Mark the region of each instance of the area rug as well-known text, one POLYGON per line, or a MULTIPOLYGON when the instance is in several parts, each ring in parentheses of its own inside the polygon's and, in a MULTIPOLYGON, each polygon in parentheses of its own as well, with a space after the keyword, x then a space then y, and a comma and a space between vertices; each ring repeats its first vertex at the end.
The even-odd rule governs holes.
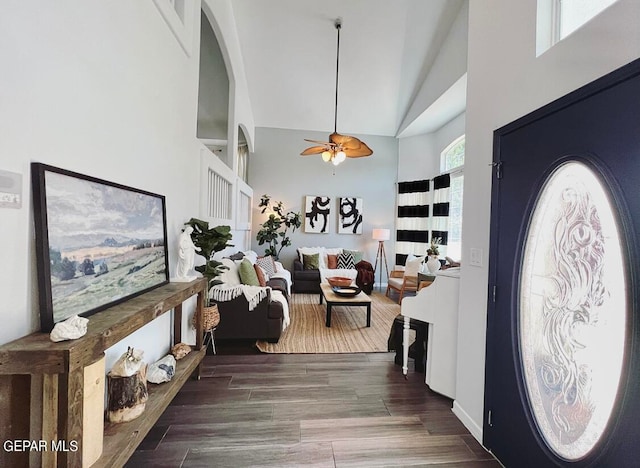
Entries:
POLYGON ((319 294, 292 294, 290 304, 291 325, 284 331, 278 343, 269 343, 265 341, 257 341, 256 345, 260 351, 267 353, 347 353, 370 352, 386 352, 388 338, 393 321, 400 312, 399 305, 380 293, 374 293, 370 296, 372 300, 372 312, 371 327, 366 327, 366 307, 332 306, 331 328, 325 327, 326 313, 326 304, 319 305, 319 294))

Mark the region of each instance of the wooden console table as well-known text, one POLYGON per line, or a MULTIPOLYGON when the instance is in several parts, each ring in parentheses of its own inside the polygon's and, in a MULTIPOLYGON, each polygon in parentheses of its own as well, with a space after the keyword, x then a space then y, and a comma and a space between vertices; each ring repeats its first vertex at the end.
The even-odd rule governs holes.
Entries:
MULTIPOLYGON (((78 449, 66 451, 39 451, 37 465, 82 467, 84 374, 84 368, 102 357, 105 350, 168 311, 174 309, 173 326, 174 343, 181 341, 182 303, 197 294, 197 316, 196 331, 201 328, 206 279, 201 278, 188 283, 170 283, 91 316, 89 321, 87 334, 79 339, 56 343, 51 342, 47 333, 36 333, 0 346, 0 413, 8 417, 0 428, 0 439, 7 440, 25 439, 49 441, 64 441, 68 447, 71 441, 76 441, 78 449)), ((192 373, 199 379, 200 365, 206 351, 201 333, 196 333, 196 348, 177 363, 176 372, 171 381, 160 385, 149 385, 149 396, 144 413, 133 421, 117 424, 105 423, 102 457, 92 466, 116 467, 124 464, 192 373)), ((27 451, 7 452, 0 449, 0 466, 24 466, 34 464, 34 453, 27 451)))

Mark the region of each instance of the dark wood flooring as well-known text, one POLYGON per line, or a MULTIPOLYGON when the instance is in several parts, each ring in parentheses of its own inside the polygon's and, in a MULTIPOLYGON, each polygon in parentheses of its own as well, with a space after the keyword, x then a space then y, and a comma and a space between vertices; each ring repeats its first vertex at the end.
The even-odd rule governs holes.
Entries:
POLYGON ((394 353, 277 355, 259 354, 249 348, 250 354, 238 354, 239 349, 219 347, 219 352, 230 352, 235 354, 206 355, 201 380, 187 382, 130 459, 126 467, 246 467, 253 466, 276 467, 366 467, 411 466, 461 468, 491 468, 500 466, 469 433, 451 411, 452 401, 429 390, 424 383, 424 374, 410 371, 408 381, 403 378, 400 366, 394 364, 394 353))

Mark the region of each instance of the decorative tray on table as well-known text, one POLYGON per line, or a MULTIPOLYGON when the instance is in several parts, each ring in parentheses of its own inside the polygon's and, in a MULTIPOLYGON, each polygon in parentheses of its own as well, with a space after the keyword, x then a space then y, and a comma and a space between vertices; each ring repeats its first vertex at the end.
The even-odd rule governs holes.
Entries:
POLYGON ((361 288, 360 288, 356 286, 345 286, 347 287, 334 286, 332 289, 334 293, 340 296, 347 297, 352 297, 357 295, 361 292, 361 288))

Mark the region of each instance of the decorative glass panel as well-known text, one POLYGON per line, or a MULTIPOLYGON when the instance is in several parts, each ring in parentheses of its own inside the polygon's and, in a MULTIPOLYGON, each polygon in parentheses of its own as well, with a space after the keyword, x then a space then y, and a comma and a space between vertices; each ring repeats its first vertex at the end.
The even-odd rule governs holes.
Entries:
POLYGON ((624 261, 614 207, 609 200, 607 191, 591 169, 579 162, 569 162, 558 167, 545 183, 533 212, 525 245, 520 283, 519 310, 520 348, 529 403, 540 431, 549 447, 560 457, 569 460, 577 460, 588 454, 603 435, 613 409, 621 376, 624 351, 627 305, 624 261))

